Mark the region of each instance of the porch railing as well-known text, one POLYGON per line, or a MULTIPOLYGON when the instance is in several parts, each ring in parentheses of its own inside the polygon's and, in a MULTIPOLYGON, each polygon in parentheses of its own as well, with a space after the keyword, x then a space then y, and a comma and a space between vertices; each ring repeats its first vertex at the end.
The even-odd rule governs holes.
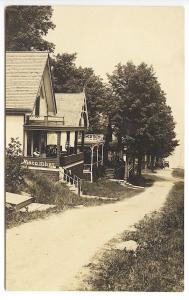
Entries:
POLYGON ((102 165, 102 160, 97 161, 99 162, 95 162, 92 164, 84 164, 84 171, 85 173, 90 172, 92 172, 92 167, 97 166, 98 168, 98 165, 102 165))
POLYGON ((44 125, 48 126, 49 125, 63 125, 65 124, 64 119, 64 117, 50 116, 39 116, 31 115, 30 117, 29 115, 26 121, 27 126, 28 125, 32 124, 30 125, 44 125))

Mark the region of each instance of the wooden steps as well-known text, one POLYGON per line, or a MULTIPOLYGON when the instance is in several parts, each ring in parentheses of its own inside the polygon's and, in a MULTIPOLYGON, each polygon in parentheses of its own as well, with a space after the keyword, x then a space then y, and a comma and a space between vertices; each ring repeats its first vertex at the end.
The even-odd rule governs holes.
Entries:
POLYGON ((110 168, 106 168, 105 171, 105 178, 108 179, 114 179, 114 169, 110 168))

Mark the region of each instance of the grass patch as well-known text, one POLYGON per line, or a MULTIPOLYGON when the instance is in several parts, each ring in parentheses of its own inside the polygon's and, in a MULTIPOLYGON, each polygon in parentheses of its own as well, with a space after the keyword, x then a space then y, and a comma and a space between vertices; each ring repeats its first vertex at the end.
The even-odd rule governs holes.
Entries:
POLYGON ((129 181, 132 184, 138 186, 145 187, 149 187, 153 185, 154 181, 156 181, 156 176, 154 175, 145 175, 145 177, 143 176, 138 176, 134 175, 136 176, 130 176, 129 181))
POLYGON ((184 178, 184 169, 180 168, 174 168, 172 174, 174 177, 184 178))
POLYGON ((123 241, 134 239, 138 244, 137 251, 131 251, 112 249, 104 253, 97 262, 91 266, 91 275, 86 281, 86 289, 100 291, 137 291, 176 292, 183 291, 184 285, 184 184, 181 182, 175 184, 169 195, 165 204, 160 212, 156 212, 146 217, 136 225, 136 232, 125 232, 122 237, 123 241))
POLYGON ((141 190, 133 190, 122 186, 118 183, 105 180, 99 180, 95 183, 91 183, 87 182, 84 183, 84 192, 88 195, 94 195, 98 198, 84 198, 79 196, 72 193, 64 183, 54 182, 46 176, 42 176, 31 173, 25 179, 25 183, 22 188, 26 192, 32 195, 35 199, 37 203, 50 204, 56 205, 56 208, 50 208, 45 211, 21 212, 23 211, 13 211, 6 209, 6 227, 9 228, 14 227, 33 220, 47 217, 53 213, 59 213, 67 209, 76 207, 80 205, 87 206, 93 206, 112 203, 118 200, 111 199, 105 200, 98 197, 124 198, 131 197, 143 191, 141 190))
POLYGON ((132 189, 121 185, 117 182, 111 181, 104 179, 100 179, 96 182, 92 183, 88 182, 84 182, 83 189, 83 194, 89 195, 93 195, 99 197, 103 197, 118 198, 120 199, 134 196, 135 195, 142 191, 143 190, 132 190, 132 189))
POLYGON ((41 179, 41 177, 36 176, 32 185, 32 180, 25 190, 35 197, 37 203, 50 204, 56 205, 56 207, 48 209, 44 211, 35 211, 29 212, 17 211, 13 211, 6 209, 6 227, 11 228, 36 219, 44 218, 48 217, 51 213, 59 213, 67 209, 75 206, 81 204, 81 198, 76 195, 70 192, 66 185, 63 183, 58 182, 58 183, 53 182, 46 178, 41 179), (43 179, 45 184, 43 186, 43 179))

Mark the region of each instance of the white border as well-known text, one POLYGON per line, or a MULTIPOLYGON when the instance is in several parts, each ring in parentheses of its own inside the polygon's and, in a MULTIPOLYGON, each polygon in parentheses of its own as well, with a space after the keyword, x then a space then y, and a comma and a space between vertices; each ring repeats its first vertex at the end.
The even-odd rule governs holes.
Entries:
MULTIPOLYGON (((138 293, 134 292, 130 293, 126 292, 119 293, 115 292, 42 292, 10 292, 4 291, 4 249, 2 246, 4 243, 4 205, 3 201, 4 185, 4 159, 3 150, 0 153, 0 161, 2 162, 0 170, 1 187, 0 216, 1 223, 0 232, 1 244, 0 251, 0 263, 1 267, 0 272, 0 299, 20 299, 18 300, 27 299, 42 299, 40 298, 49 299, 72 299, 77 297, 77 299, 100 299, 117 299, 134 298, 145 299, 153 297, 155 299, 159 299, 159 297, 166 297, 166 299, 184 298, 189 299, 189 278, 188 274, 189 268, 189 262, 188 255, 189 251, 188 236, 189 220, 188 216, 189 206, 187 199, 188 193, 188 186, 185 187, 185 255, 185 280, 185 291, 182 293, 146 293, 142 292, 138 293)), ((57 1, 49 0, 19 0, 21 1, 13 0, 1 0, 0 5, 0 32, 1 46, 0 57, 1 61, 0 92, 1 98, 0 105, 1 119, 2 125, 4 124, 4 105, 3 101, 4 97, 4 83, 2 79, 4 78, 4 20, 3 22, 4 14, 4 7, 8 5, 59 5, 57 4, 68 5, 121 5, 144 6, 185 6, 185 85, 185 153, 189 153, 188 141, 187 137, 188 133, 187 117, 189 105, 188 103, 189 95, 188 83, 189 77, 189 61, 188 57, 189 49, 189 0, 183 0, 178 1, 170 0, 161 0, 157 1, 149 0, 144 1, 136 0, 131 1, 121 0, 114 1, 98 0, 73 1, 55 0, 57 1)), ((185 171, 186 172, 185 181, 187 183, 189 179, 188 157, 185 154, 185 171)), ((4 142, 3 138, 4 134, 4 126, 0 127, 0 135, 1 137, 0 141, 1 151, 4 147, 4 142)))

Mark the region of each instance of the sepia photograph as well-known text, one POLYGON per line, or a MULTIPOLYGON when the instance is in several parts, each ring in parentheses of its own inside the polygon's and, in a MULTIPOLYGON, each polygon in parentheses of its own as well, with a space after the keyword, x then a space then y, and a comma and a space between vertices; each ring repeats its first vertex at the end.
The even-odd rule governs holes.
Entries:
POLYGON ((5 129, 5 277, 5 291, 79 291, 122 292, 184 292, 184 99, 185 65, 184 6, 116 5, 79 5, 51 4, 43 5, 31 2, 23 5, 21 0, 19 5, 13 3, 4 7, 4 24, 5 129))

